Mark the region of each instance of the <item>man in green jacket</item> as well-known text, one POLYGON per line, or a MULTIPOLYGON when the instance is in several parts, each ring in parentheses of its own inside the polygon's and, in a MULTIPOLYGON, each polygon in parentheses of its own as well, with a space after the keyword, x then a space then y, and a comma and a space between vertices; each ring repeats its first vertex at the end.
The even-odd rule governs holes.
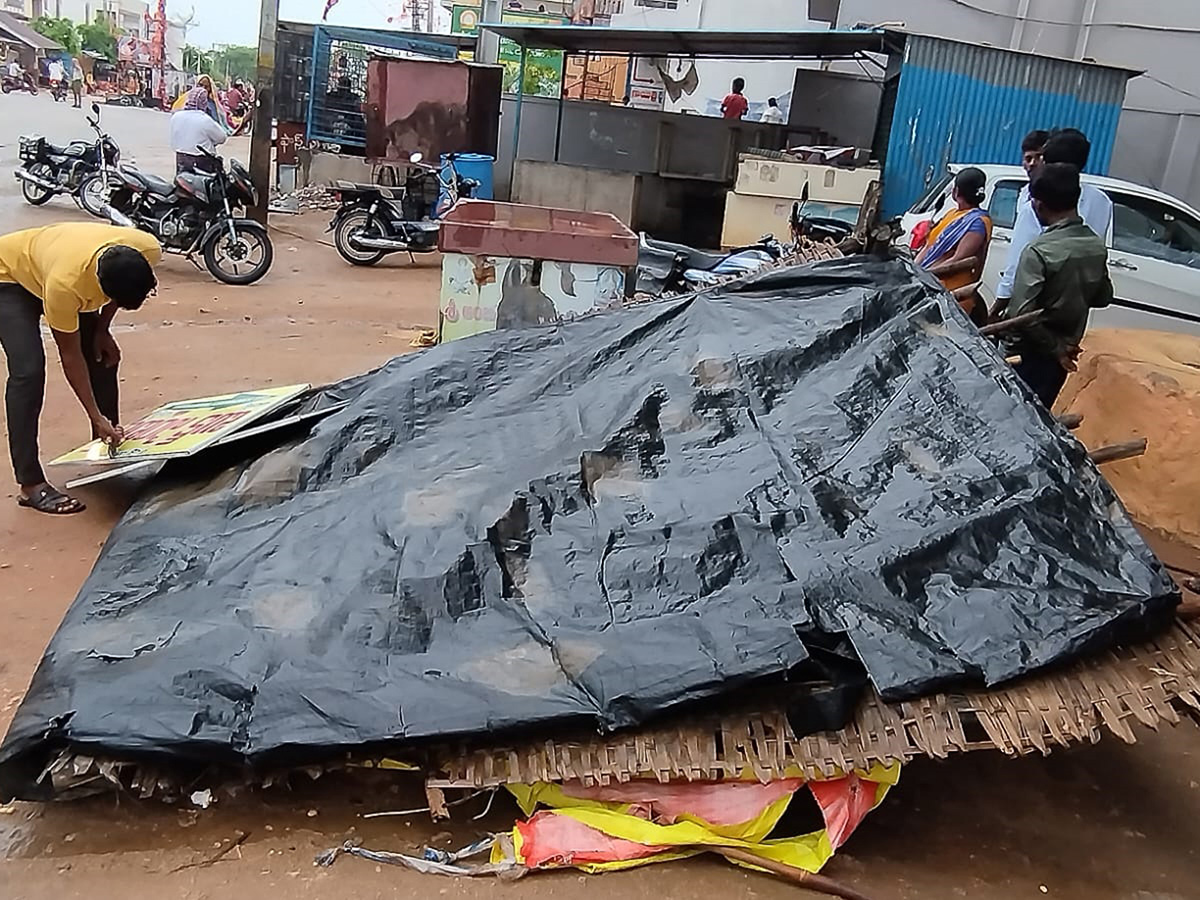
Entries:
POLYGON ((1015 370, 1048 409, 1053 405, 1070 371, 1074 371, 1091 309, 1108 306, 1113 301, 1113 288, 1107 267, 1107 250, 1104 239, 1093 232, 1079 216, 1080 174, 1076 167, 1065 163, 1045 165, 1030 185, 1031 204, 1045 231, 1027 247, 1018 264, 1011 303, 1005 313, 1006 319, 1041 310, 1041 320, 1020 327, 1005 340, 1008 352, 1022 357, 1015 370))

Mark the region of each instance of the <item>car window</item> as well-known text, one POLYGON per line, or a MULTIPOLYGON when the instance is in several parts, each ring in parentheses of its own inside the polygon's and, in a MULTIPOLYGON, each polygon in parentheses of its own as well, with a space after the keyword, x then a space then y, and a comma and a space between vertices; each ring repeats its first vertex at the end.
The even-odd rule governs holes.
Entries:
POLYGON ((994 227, 1009 229, 1014 228, 1020 192, 1026 182, 1018 180, 1005 180, 997 183, 993 191, 989 205, 989 214, 993 222, 994 227))
POLYGON ((940 179, 935 179, 928 191, 913 206, 910 212, 920 214, 928 213, 934 210, 938 202, 947 191, 953 179, 953 175, 947 171, 940 179))
POLYGON ((1110 192, 1113 203, 1113 249, 1125 252, 1200 269, 1200 223, 1188 214, 1160 201, 1137 196, 1110 192))

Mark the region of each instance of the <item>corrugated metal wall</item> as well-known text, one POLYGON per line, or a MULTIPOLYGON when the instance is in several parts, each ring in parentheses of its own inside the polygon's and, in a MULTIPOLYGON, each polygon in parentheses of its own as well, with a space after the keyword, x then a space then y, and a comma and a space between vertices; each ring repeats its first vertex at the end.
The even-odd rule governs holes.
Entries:
POLYGON ((1034 128, 1077 127, 1086 133, 1094 145, 1088 171, 1106 175, 1111 160, 1128 74, 1121 70, 914 35, 907 36, 885 168, 884 214, 897 215, 905 211, 950 163, 1018 164, 1020 160, 1020 140, 1034 128))

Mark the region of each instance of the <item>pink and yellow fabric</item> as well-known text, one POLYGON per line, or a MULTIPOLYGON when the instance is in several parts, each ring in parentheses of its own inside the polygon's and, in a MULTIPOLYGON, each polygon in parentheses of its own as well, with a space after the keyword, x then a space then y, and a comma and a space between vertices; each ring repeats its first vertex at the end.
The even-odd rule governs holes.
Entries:
POLYGON ((586 788, 580 783, 507 785, 529 820, 517 824, 512 835, 517 861, 529 868, 575 867, 591 872, 615 870, 694 855, 707 846, 732 847, 816 873, 846 840, 870 810, 876 807, 899 778, 900 766, 896 764, 829 780, 807 782, 798 776, 765 783, 750 780, 662 784, 651 780, 586 788), (807 785, 821 810, 826 828, 805 836, 767 840, 797 791, 807 785))

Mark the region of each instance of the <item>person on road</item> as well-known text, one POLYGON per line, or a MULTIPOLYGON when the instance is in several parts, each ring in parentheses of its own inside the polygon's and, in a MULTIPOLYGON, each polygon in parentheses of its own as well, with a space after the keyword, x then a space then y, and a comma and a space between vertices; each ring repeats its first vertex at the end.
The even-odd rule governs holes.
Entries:
POLYGON ((226 107, 231 115, 236 116, 241 116, 244 112, 245 95, 240 80, 236 80, 231 83, 226 95, 226 107))
POLYGON ((1091 309, 1109 306, 1113 299, 1113 288, 1107 266, 1106 241, 1082 220, 1078 208, 1081 194, 1079 169, 1070 163, 1045 163, 1030 184, 1031 205, 1039 224, 1045 229, 1023 252, 1014 277, 1012 300, 1006 319, 1041 310, 1042 319, 1020 327, 1005 339, 1007 353, 1021 356, 1014 369, 1048 409, 1053 405, 1070 371, 1074 371, 1091 309))
POLYGON ((196 87, 203 88, 207 93, 207 101, 206 112, 212 119, 224 128, 228 128, 228 118, 225 110, 221 105, 216 88, 210 76, 203 74, 197 80, 196 87))
POLYGON ((762 113, 760 117, 760 122, 770 124, 784 124, 786 120, 782 111, 779 107, 777 99, 772 97, 767 100, 767 106, 762 113))
POLYGON ((216 173, 218 166, 218 161, 198 151, 198 148, 214 154, 217 146, 227 140, 227 131, 207 113, 209 97, 205 89, 199 86, 192 89, 185 98, 184 108, 171 114, 170 127, 170 144, 176 155, 177 173, 191 172, 216 173))
POLYGON ((52 86, 65 82, 65 72, 63 64, 59 59, 55 58, 50 61, 47 68, 48 78, 52 86))
POLYGON ((19 504, 49 514, 68 514, 82 511, 85 505, 48 485, 39 460, 38 431, 45 390, 45 356, 39 323, 43 315, 57 346, 64 375, 92 424, 92 435, 114 447, 123 439, 118 410, 118 368, 121 353, 109 329, 118 309, 137 310, 158 285, 152 268, 161 260, 162 250, 155 237, 137 230, 97 223, 64 223, 0 235, 0 344, 7 359, 8 377, 5 395, 5 412, 11 458, 20 491, 19 504))
MULTIPOLYGON (((1043 230, 1033 209, 1028 185, 1019 195, 1016 218, 1012 233, 1012 242, 1004 269, 996 292, 997 302, 992 312, 993 316, 998 316, 1007 308, 1013 295, 1013 286, 1017 267, 1024 251, 1043 230)), ((1081 172, 1087 165, 1090 155, 1091 143, 1081 131, 1070 127, 1051 132, 1039 158, 1035 157, 1025 167, 1034 179, 1042 167, 1049 164, 1069 164, 1081 172)), ((1082 184, 1078 212, 1084 222, 1101 238, 1105 238, 1112 223, 1113 205, 1109 196, 1093 185, 1082 184)))
POLYGON ((730 93, 722 100, 721 113, 725 119, 734 120, 741 120, 745 115, 748 109, 748 101, 744 95, 745 79, 739 76, 733 80, 730 93))
POLYGON ((74 108, 82 108, 82 97, 85 77, 83 68, 78 58, 72 59, 72 69, 70 86, 73 96, 74 103, 73 104, 74 108))
MULTIPOLYGON (((992 219, 982 208, 987 180, 985 175, 979 168, 965 168, 956 175, 951 196, 957 207, 931 229, 925 245, 916 258, 916 263, 937 276, 947 290, 953 292, 977 283, 981 278, 985 266, 992 233, 992 219)), ((977 294, 959 300, 964 309, 977 324, 986 324, 986 308, 977 294)))

